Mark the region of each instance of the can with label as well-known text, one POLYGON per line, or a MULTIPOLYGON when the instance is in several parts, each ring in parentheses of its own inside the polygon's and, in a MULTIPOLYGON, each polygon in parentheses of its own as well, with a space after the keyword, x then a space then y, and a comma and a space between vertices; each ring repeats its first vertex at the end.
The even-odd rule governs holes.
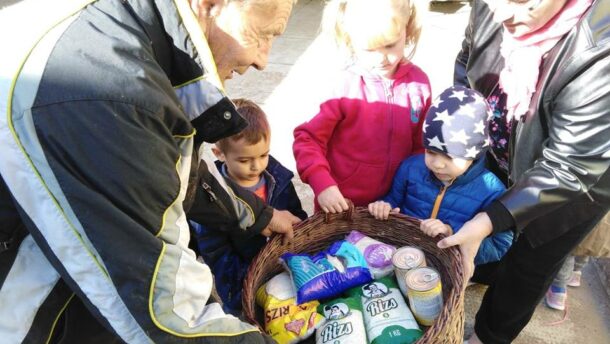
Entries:
POLYGON ((433 268, 429 267, 422 267, 408 271, 405 281, 408 289, 408 298, 411 309, 417 321, 422 325, 427 326, 431 326, 442 311, 443 305, 442 287, 439 272, 433 268))
POLYGON ((419 267, 425 267, 426 265, 425 255, 420 249, 410 246, 400 247, 393 255, 392 260, 397 281, 402 294, 407 298, 407 289, 405 282, 406 275, 409 270, 419 267))

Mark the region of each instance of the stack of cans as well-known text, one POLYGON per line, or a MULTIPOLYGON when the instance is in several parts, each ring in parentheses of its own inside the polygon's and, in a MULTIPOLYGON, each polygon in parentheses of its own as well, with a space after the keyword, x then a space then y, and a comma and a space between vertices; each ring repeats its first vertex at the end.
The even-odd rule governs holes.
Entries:
POLYGON ((397 250, 392 257, 396 278, 400 289, 404 296, 409 300, 409 304, 414 316, 421 325, 427 326, 431 326, 439 315, 442 310, 443 304, 442 289, 439 272, 431 267, 427 267, 424 252, 415 247, 407 246, 397 250))

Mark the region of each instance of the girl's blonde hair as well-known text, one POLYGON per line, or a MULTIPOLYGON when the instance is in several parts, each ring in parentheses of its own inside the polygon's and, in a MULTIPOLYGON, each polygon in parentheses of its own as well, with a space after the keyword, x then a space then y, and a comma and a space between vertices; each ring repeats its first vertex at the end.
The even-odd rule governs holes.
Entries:
POLYGON ((363 46, 372 48, 384 46, 397 40, 402 30, 406 28, 406 39, 405 46, 411 49, 405 53, 406 59, 411 59, 415 52, 421 31, 421 27, 417 14, 415 0, 330 0, 325 7, 322 23, 322 30, 333 35, 338 45, 347 49, 349 53, 353 53, 355 45, 363 46))

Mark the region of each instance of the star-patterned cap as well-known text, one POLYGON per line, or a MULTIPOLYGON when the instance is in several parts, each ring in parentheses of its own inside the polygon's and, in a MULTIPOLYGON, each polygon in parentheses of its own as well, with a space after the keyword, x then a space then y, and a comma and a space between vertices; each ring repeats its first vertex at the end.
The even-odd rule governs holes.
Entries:
POLYGON ((427 113, 423 128, 423 143, 425 148, 444 153, 452 157, 474 160, 480 157, 489 148, 488 127, 488 121, 492 118, 493 114, 488 104, 482 95, 478 92, 462 86, 452 86, 445 90, 434 101, 427 113))

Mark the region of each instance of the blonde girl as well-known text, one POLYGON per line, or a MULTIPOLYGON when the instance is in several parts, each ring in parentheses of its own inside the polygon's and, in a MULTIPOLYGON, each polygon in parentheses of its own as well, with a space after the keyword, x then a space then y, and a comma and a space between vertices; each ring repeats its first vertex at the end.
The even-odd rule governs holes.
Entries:
POLYGON ((348 210, 346 198, 350 199, 357 205, 366 205, 387 193, 394 174, 400 162, 410 155, 423 152, 422 143, 422 118, 430 104, 430 85, 427 75, 409 60, 414 53, 420 32, 416 8, 410 0, 331 0, 325 9, 323 24, 323 31, 333 33, 341 51, 348 53, 349 64, 339 75, 338 79, 320 80, 322 84, 333 83, 333 89, 330 96, 321 104, 319 112, 309 121, 297 127, 294 132, 295 139, 293 147, 298 171, 302 180, 311 186, 316 196, 316 208, 333 213, 348 210))

